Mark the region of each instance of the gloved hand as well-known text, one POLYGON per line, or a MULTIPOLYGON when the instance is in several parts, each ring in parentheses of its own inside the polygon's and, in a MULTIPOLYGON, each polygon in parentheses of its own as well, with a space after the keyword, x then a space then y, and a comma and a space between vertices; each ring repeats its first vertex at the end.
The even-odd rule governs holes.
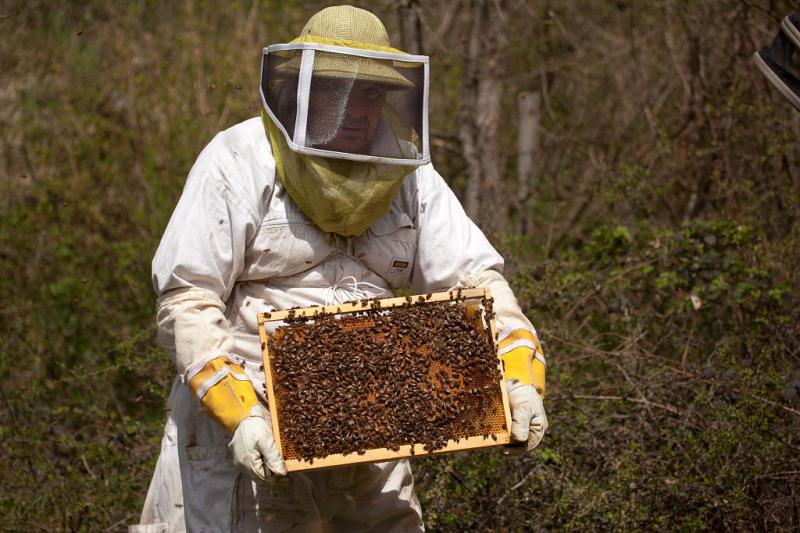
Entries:
POLYGON ((529 452, 537 447, 548 427, 548 423, 545 412, 542 399, 536 388, 515 379, 504 380, 508 396, 512 420, 511 431, 511 443, 506 448, 507 453, 518 453, 529 452))
POLYGON ((266 481, 273 473, 283 476, 287 474, 285 463, 274 441, 268 413, 264 410, 265 416, 257 415, 245 417, 236 428, 228 447, 233 456, 234 462, 239 469, 245 472, 255 480, 266 481))
POLYGON ((230 356, 223 354, 211 354, 188 369, 184 379, 190 389, 198 398, 205 412, 227 430, 232 436, 228 446, 233 456, 235 464, 254 478, 266 481, 272 471, 281 475, 286 475, 285 464, 274 441, 268 412, 258 399, 251 381, 246 372, 238 365, 233 363, 230 356))

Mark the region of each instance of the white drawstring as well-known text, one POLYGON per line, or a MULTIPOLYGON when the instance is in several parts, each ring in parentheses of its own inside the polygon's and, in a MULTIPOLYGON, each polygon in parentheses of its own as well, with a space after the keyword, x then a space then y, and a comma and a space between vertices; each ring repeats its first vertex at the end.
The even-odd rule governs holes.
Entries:
POLYGON ((337 281, 333 286, 326 288, 325 306, 339 304, 346 301, 372 298, 383 295, 386 291, 384 288, 365 281, 359 281, 353 276, 347 276, 337 281), (367 289, 373 289, 379 291, 376 293, 367 289), (349 287, 341 285, 346 285, 349 281, 349 287))

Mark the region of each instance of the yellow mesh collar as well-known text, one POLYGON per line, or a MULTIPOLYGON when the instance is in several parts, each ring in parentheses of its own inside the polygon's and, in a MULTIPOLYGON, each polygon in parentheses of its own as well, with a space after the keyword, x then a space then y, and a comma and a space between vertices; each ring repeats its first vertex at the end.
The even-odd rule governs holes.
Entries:
POLYGON ((348 236, 360 235, 379 219, 389 212, 393 199, 400 190, 405 176, 414 171, 416 166, 377 164, 333 159, 296 153, 289 148, 283 135, 267 114, 262 109, 261 118, 272 148, 277 177, 283 184, 290 197, 313 223, 323 231, 348 236))

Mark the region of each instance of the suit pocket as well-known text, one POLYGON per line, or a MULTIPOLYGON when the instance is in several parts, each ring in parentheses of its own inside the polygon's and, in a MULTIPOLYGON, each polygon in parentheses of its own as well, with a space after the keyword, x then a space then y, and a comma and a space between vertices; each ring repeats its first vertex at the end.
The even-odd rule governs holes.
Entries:
POLYGON ((403 288, 409 286, 410 279, 413 268, 417 246, 418 231, 414 226, 412 221, 405 213, 393 211, 375 223, 368 231, 368 252, 362 260, 370 269, 382 277, 393 288, 403 288))

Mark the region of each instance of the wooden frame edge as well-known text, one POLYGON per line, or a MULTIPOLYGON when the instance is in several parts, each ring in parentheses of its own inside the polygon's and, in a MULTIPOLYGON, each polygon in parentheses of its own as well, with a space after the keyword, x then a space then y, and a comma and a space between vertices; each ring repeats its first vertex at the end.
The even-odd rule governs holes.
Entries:
POLYGON ((262 355, 262 359, 264 367, 266 389, 265 394, 268 402, 270 418, 273 434, 273 438, 278 449, 282 453, 281 439, 278 422, 276 397, 274 391, 274 386, 271 369, 269 362, 267 335, 263 318, 261 314, 258 315, 258 325, 262 355))
POLYGON ((369 463, 423 457, 457 452, 493 448, 510 443, 510 432, 500 432, 487 436, 479 435, 462 439, 458 441, 449 440, 447 445, 432 452, 423 452, 423 444, 418 443, 399 446, 398 452, 385 448, 377 448, 366 450, 362 455, 355 452, 347 454, 334 454, 321 458, 315 458, 312 463, 308 461, 296 459, 285 460, 286 467, 288 472, 296 472, 329 468, 364 463, 369 463), (410 453, 413 446, 415 453, 410 453), (492 435, 496 436, 496 440, 492 439, 492 435))
POLYGON ((472 299, 486 296, 489 290, 485 288, 476 288, 468 289, 458 288, 450 291, 434 293, 428 293, 424 295, 405 296, 379 299, 360 300, 355 303, 351 302, 327 306, 317 306, 258 313, 259 324, 269 322, 284 320, 289 317, 308 317, 312 318, 321 314, 337 314, 371 310, 371 302, 377 302, 381 308, 388 308, 401 306, 405 304, 428 303, 465 299, 472 299))

